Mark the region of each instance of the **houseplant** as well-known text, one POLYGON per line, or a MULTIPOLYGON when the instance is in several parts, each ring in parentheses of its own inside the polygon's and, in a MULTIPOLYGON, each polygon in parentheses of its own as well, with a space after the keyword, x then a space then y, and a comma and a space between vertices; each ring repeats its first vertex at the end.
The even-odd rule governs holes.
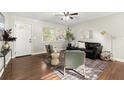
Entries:
POLYGON ((66 39, 68 42, 69 45, 73 40, 75 40, 73 33, 72 33, 70 28, 68 28, 66 32, 66 39))
POLYGON ((12 42, 16 40, 16 37, 12 37, 11 35, 12 31, 12 29, 8 29, 3 31, 3 35, 2 35, 4 43, 2 47, 3 50, 7 50, 10 49, 9 41, 10 42, 12 42))

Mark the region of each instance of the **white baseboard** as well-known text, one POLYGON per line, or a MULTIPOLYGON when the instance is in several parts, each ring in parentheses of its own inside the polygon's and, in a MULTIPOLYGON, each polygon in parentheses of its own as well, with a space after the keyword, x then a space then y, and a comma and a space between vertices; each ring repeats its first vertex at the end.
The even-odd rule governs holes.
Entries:
POLYGON ((9 57, 6 62, 7 64, 6 65, 10 62, 11 58, 12 57, 9 57))
POLYGON ((4 68, 3 68, 0 73, 0 77, 1 77, 4 71, 4 68))
POLYGON ((124 62, 124 59, 117 58, 113 58, 115 61, 124 62))
POLYGON ((34 55, 43 54, 47 52, 35 52, 37 53, 33 53, 30 55, 34 55))
MULTIPOLYGON (((47 52, 37 52, 35 53, 31 53, 31 55, 34 55, 43 54, 47 52)), ((12 56, 12 59, 16 57, 17 56, 12 56)))

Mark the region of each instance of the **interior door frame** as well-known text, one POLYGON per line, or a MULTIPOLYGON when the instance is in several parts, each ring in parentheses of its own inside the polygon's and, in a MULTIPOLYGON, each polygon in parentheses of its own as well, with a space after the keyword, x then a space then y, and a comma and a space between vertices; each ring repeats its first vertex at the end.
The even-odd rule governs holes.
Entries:
MULTIPOLYGON (((30 55, 32 55, 32 24, 18 20, 15 20, 14 23, 14 34, 15 38, 17 34, 16 35, 17 31, 16 33, 16 24, 19 23, 31 25, 31 44, 30 49, 31 47, 30 52, 29 56, 30 55)), ((14 57, 18 57, 16 54, 16 42, 18 41, 15 41, 14 44, 14 57)), ((25 54, 24 56, 26 56, 25 54)))

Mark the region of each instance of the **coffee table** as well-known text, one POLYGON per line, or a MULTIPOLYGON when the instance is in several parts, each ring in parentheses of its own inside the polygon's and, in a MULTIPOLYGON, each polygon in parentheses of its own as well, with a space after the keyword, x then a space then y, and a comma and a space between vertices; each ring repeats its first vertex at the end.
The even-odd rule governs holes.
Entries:
POLYGON ((57 56, 57 59, 59 62, 60 63, 56 62, 54 62, 59 64, 53 65, 51 63, 52 58, 50 59, 45 59, 44 61, 50 69, 59 71, 62 75, 64 73, 60 71, 63 69, 64 71, 64 50, 61 51, 56 53, 53 57, 56 58, 57 56), (59 56, 58 57, 58 55, 59 55, 59 56))

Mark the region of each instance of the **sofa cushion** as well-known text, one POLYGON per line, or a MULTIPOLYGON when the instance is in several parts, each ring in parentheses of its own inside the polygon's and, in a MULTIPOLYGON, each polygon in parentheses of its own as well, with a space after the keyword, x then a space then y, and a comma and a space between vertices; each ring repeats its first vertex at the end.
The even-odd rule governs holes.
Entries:
POLYGON ((79 42, 78 43, 78 47, 81 48, 85 48, 85 43, 79 42))
POLYGON ((86 50, 86 53, 93 53, 93 50, 86 50))
POLYGON ((101 44, 99 43, 97 43, 85 42, 86 49, 93 49, 94 47, 101 46, 101 44))

